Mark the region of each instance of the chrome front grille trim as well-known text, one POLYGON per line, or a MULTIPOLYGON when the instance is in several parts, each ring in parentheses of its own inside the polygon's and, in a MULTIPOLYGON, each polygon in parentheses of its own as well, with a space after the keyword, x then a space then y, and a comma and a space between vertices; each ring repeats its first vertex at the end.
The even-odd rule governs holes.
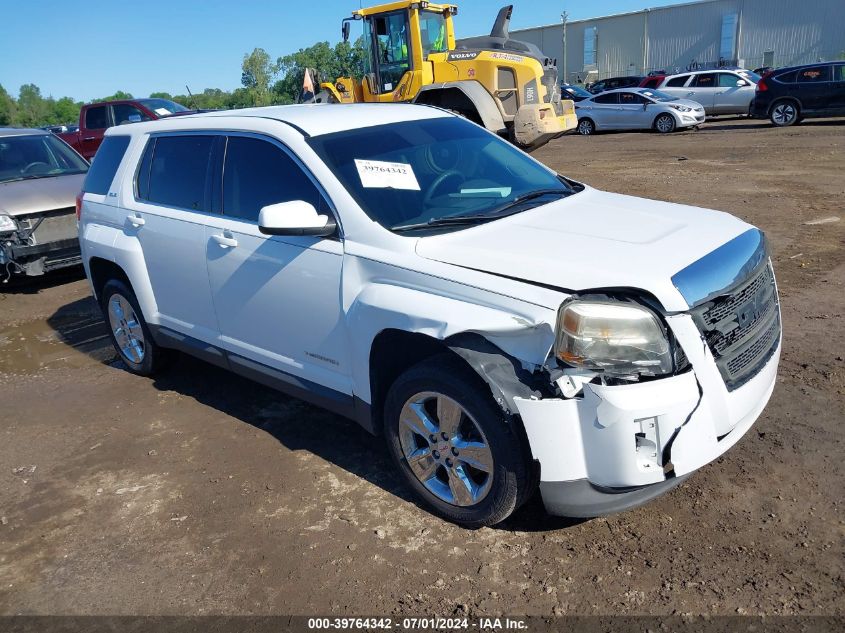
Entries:
POLYGON ((767 259, 742 283, 693 308, 691 313, 708 346, 729 391, 735 390, 753 378, 774 353, 780 340, 781 328, 779 304, 771 263, 767 259))

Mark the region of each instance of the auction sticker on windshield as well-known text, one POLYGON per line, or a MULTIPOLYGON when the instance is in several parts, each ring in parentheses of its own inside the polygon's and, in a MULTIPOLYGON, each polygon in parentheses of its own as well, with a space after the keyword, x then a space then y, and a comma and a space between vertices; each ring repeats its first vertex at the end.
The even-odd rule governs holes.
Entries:
POLYGON ((361 179, 362 186, 366 188, 390 188, 406 190, 420 190, 420 187, 410 164, 360 159, 355 159, 356 168, 361 179))

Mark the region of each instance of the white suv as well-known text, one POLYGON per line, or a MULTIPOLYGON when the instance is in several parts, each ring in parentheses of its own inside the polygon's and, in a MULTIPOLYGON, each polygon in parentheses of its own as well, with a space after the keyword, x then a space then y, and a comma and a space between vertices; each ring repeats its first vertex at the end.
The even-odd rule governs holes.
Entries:
POLYGON ((667 76, 658 87, 660 91, 682 99, 692 100, 703 105, 706 115, 750 114, 750 105, 755 96, 756 86, 761 77, 752 71, 741 69, 730 70, 721 69, 715 70, 694 71, 676 75, 667 76))
POLYGON ((763 233, 729 214, 601 192, 564 178, 479 126, 426 105, 276 106, 180 117, 110 129, 87 178, 81 204, 80 235, 85 268, 122 359, 132 372, 148 376, 178 349, 354 419, 374 434, 383 434, 399 471, 424 502, 441 516, 467 526, 489 525, 505 519, 539 487, 549 513, 589 517, 634 507, 666 491, 734 445, 758 418, 774 387, 781 337, 779 303, 763 233))

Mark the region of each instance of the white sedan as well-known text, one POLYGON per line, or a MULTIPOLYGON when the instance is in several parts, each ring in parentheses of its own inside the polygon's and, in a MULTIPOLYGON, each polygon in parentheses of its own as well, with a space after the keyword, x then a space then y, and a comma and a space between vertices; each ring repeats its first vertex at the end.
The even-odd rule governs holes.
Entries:
POLYGON ((575 104, 578 121, 577 132, 583 135, 590 135, 597 131, 616 130, 652 129, 662 133, 669 133, 679 128, 698 126, 704 122, 705 114, 703 106, 696 102, 678 98, 656 90, 644 88, 631 88, 607 91, 575 104))

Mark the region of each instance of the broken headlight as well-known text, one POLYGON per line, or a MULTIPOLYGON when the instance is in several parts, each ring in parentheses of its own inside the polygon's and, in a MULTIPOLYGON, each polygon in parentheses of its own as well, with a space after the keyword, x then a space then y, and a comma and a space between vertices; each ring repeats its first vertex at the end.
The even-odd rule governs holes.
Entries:
POLYGON ((653 312, 637 304, 610 300, 577 300, 565 302, 559 310, 558 317, 555 351, 557 358, 568 365, 619 377, 636 375, 655 376, 671 373, 673 369, 673 359, 669 340, 660 321, 653 312))
POLYGON ((6 214, 0 212, 0 234, 7 233, 16 232, 18 228, 17 222, 13 218, 6 214))

